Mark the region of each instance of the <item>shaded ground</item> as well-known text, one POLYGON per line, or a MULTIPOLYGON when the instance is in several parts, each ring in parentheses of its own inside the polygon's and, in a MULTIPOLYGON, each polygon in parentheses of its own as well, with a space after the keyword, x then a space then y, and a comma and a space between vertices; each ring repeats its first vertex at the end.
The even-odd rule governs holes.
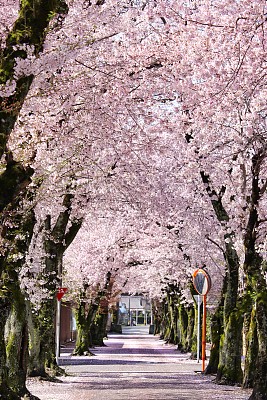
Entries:
POLYGON ((68 376, 62 378, 62 383, 41 382, 32 378, 28 382, 28 389, 42 400, 77 400, 118 400, 122 399, 149 400, 215 400, 248 400, 251 390, 243 390, 237 387, 218 385, 212 382, 213 378, 204 376, 200 373, 202 364, 190 360, 189 354, 182 354, 177 351, 175 346, 166 344, 157 337, 148 334, 148 327, 125 327, 122 334, 110 334, 105 347, 93 349, 95 356, 89 357, 71 357, 71 345, 61 350, 60 365, 65 368, 68 376))

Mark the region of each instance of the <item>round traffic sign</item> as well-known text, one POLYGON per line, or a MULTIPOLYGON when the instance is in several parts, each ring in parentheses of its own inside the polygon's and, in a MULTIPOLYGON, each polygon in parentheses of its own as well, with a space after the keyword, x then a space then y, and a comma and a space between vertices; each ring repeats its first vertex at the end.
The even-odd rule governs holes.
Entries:
POLYGON ((193 274, 193 284, 196 291, 201 295, 206 295, 209 291, 211 287, 211 279, 208 273, 204 270, 200 268, 196 270, 195 270, 193 274))

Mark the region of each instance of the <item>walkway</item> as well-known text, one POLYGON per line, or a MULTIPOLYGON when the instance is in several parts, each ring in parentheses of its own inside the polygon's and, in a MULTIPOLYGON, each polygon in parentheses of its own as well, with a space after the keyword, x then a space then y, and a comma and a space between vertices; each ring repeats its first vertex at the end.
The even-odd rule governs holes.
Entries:
POLYGON ((194 361, 190 360, 188 354, 182 354, 177 351, 175 346, 166 344, 157 337, 148 334, 148 327, 123 327, 123 334, 110 334, 105 347, 93 349, 95 356, 89 357, 72 357, 68 348, 62 351, 60 363, 66 370, 69 376, 63 378, 61 383, 36 382, 36 380, 30 380, 28 384, 30 391, 42 400, 119 400, 123 399, 130 400, 186 400, 190 399, 207 400, 248 400, 250 392, 235 387, 221 386, 212 383, 212 377, 206 377, 201 374, 201 365, 194 361))

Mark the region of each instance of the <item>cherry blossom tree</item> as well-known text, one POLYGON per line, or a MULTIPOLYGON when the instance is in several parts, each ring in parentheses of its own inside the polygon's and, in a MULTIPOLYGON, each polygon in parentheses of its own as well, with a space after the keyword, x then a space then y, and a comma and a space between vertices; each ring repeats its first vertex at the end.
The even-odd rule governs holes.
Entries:
MULTIPOLYGON (((225 2, 221 4, 206 2, 196 2, 192 5, 172 4, 169 9, 163 1, 160 12, 172 10, 173 19, 169 19, 168 29, 172 29, 172 41, 179 37, 179 50, 183 48, 188 57, 177 56, 177 70, 175 82, 179 82, 179 90, 183 95, 183 107, 185 111, 188 140, 192 142, 203 180, 218 218, 226 227, 226 248, 232 243, 230 250, 235 259, 235 272, 230 268, 229 273, 234 272, 235 282, 231 289, 237 291, 238 268, 241 262, 234 247, 241 238, 246 249, 245 253, 253 255, 250 259, 254 267, 247 267, 247 255, 244 268, 248 274, 248 282, 255 273, 259 275, 255 281, 262 282, 261 293, 265 293, 266 286, 262 264, 262 257, 254 251, 256 241, 260 249, 264 241, 264 221, 258 236, 255 231, 258 227, 255 217, 262 208, 260 202, 265 205, 265 134, 265 105, 262 100, 265 95, 264 46, 265 2, 260 1, 253 4, 248 3, 240 5, 237 1, 233 10, 233 4, 225 2), (222 205, 221 212, 227 212, 218 214, 218 200, 222 205), (212 141, 207 142, 207 137, 212 137, 212 141), (255 198, 255 186, 258 194, 255 198), (255 260, 259 261, 255 269, 255 260), (253 219, 255 224, 251 225, 253 219)), ((259 398, 266 392, 264 379, 258 378, 263 375, 263 350, 258 350, 257 363, 260 372, 254 380, 254 391, 251 398, 259 398)), ((253 304, 259 312, 257 329, 259 337, 266 337, 260 331, 265 329, 262 319, 264 313, 257 301, 262 305, 262 297, 253 304)), ((221 364, 219 377, 233 377, 233 370, 230 366, 230 361, 223 358, 221 364)), ((238 314, 231 314, 233 319, 239 320, 242 308, 238 314)), ((255 293, 259 293, 259 288, 252 289, 249 284, 249 290, 255 293)), ((259 348, 263 349, 267 347, 262 343, 259 348)), ((235 371, 242 369, 235 364, 235 371)), ((230 345, 230 339, 225 341, 230 345)), ((231 299, 237 298, 236 294, 231 299)))
POLYGON ((22 77, 16 77, 15 68, 16 60, 20 57, 25 60, 29 49, 37 55, 41 51, 46 29, 51 18, 65 3, 57 2, 40 2, 36 7, 30 2, 24 2, 20 5, 15 1, 1 3, 1 58, 1 122, 1 184, 2 188, 1 203, 1 217, 2 221, 1 238, 1 308, 3 317, 1 321, 1 376, 0 380, 1 392, 6 398, 18 398, 27 393, 25 386, 26 369, 25 357, 20 354, 16 355, 17 349, 21 347, 26 355, 27 340, 25 335, 26 331, 23 322, 17 326, 21 327, 25 334, 14 331, 14 316, 19 315, 17 309, 21 308, 21 317, 25 312, 23 298, 19 292, 17 272, 22 263, 32 231, 34 219, 30 211, 24 219, 22 215, 21 202, 28 192, 24 189, 30 184, 33 171, 28 165, 24 166, 14 158, 8 147, 8 140, 32 81, 33 76, 30 72, 22 77), (9 316, 9 325, 11 334, 7 349, 11 352, 6 355, 4 339, 4 328, 11 306, 11 293, 19 295, 14 303, 15 314, 9 316), (10 376, 7 376, 6 361, 10 371, 10 376), (17 241, 17 246, 9 246, 10 239, 14 245, 17 241), (22 257, 18 256, 22 253, 22 257))
MULTIPOLYGON (((120 268, 121 277, 127 276, 126 284, 116 271, 116 282, 131 292, 141 288, 152 296, 159 296, 163 278, 182 281, 182 295, 191 303, 192 299, 187 286, 188 278, 198 262, 209 265, 213 281, 220 276, 219 286, 221 290, 225 263, 227 268, 224 304, 225 339, 221 352, 218 379, 230 382, 241 381, 240 351, 233 360, 233 336, 240 344, 243 310, 247 311, 246 320, 249 326, 248 340, 255 345, 246 362, 245 385, 254 386, 253 399, 266 395, 264 365, 266 344, 265 339, 265 236, 266 169, 265 152, 266 133, 265 122, 265 1, 243 2, 234 1, 217 2, 203 1, 186 2, 161 0, 141 3, 123 1, 69 2, 68 16, 62 21, 56 20, 43 43, 43 35, 37 34, 39 42, 13 34, 7 35, 7 49, 3 53, 3 70, 10 74, 1 80, 6 84, 1 93, 4 100, 3 115, 4 136, 8 141, 8 148, 2 178, 8 171, 8 166, 21 166, 14 176, 16 181, 9 188, 10 197, 2 199, 4 207, 10 203, 17 188, 18 171, 21 184, 33 180, 38 185, 36 215, 40 225, 50 214, 55 222, 62 211, 61 202, 53 200, 63 198, 70 181, 75 189, 76 204, 72 204, 73 215, 80 219, 80 211, 91 215, 82 236, 87 237, 86 230, 95 235, 101 220, 94 215, 100 210, 115 220, 110 238, 103 230, 97 253, 105 254, 104 259, 96 257, 89 272, 81 259, 81 275, 92 285, 105 284, 105 274, 110 271, 110 256, 120 268), (256 359, 257 371, 254 376, 250 367, 256 359), (46 207, 41 207, 44 193, 48 196, 46 207), (238 289, 240 277, 244 285, 240 296, 238 289), (90 232, 91 222, 96 220, 94 232, 90 232), (134 213, 135 217, 126 225, 125 221, 134 213)), ((95 255, 96 247, 85 245, 81 254, 95 255)), ((9 28, 16 18, 12 10, 5 24, 9 28)), ((76 255, 79 247, 74 240, 71 252, 76 255)), ((70 272, 74 264, 68 252, 70 272)))

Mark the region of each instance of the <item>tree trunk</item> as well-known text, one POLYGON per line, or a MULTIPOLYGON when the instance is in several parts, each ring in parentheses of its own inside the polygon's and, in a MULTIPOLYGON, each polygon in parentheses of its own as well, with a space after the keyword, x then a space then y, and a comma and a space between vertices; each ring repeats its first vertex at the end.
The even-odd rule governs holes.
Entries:
POLYGON ((28 324, 29 340, 29 354, 27 374, 29 376, 37 376, 46 377, 45 364, 45 360, 41 358, 40 354, 41 352, 41 341, 39 329, 39 325, 37 322, 37 317, 33 311, 32 306, 28 300, 26 304, 28 324))
POLYGON ((28 345, 28 330, 26 314, 25 295, 21 291, 18 273, 21 269, 25 262, 25 255, 29 247, 32 236, 35 223, 35 216, 33 210, 22 210, 20 204, 30 179, 31 171, 24 170, 18 163, 14 162, 10 154, 9 162, 12 163, 1 176, 0 181, 4 179, 7 185, 11 184, 15 171, 20 170, 21 177, 16 186, 12 184, 12 203, 5 205, 4 211, 8 216, 3 221, 1 236, 5 241, 8 248, 5 258, 1 264, 1 269, 2 291, 0 292, 1 300, 6 306, 6 312, 2 313, 3 319, 1 329, 4 327, 5 333, 5 351, 3 348, 1 367, 5 364, 3 375, 2 385, 11 389, 12 393, 11 397, 16 396, 20 397, 29 393, 25 386, 27 367, 28 345))
MULTIPOLYGON (((220 358, 217 376, 217 382, 230 384, 241 383, 242 381, 241 355, 242 351, 242 315, 238 299, 238 286, 239 278, 238 274, 239 268, 239 258, 234 246, 234 233, 224 235, 225 247, 224 254, 227 269, 226 278, 227 282, 226 287, 224 305, 224 335, 221 339, 222 345, 220 348, 220 358)), ((223 205, 222 200, 226 188, 223 185, 218 193, 211 187, 210 177, 202 170, 200 174, 215 213, 218 220, 224 229, 226 228, 229 217, 223 205)))
POLYGON ((239 328, 242 327, 242 316, 238 310, 235 312, 231 312, 228 322, 225 328, 225 335, 222 350, 220 356, 220 361, 218 369, 217 378, 217 382, 225 384, 233 385, 237 383, 242 383, 243 373, 241 367, 242 340, 242 329, 239 328))
POLYGON ((258 350, 257 324, 256 319, 256 312, 255 307, 246 317, 245 315, 245 320, 248 319, 247 323, 248 327, 246 333, 245 331, 246 343, 245 366, 244 371, 243 388, 252 388, 254 384, 255 374, 255 367, 257 358, 258 350), (248 318, 249 315, 249 320, 248 318))
POLYGON ((13 299, 12 308, 5 327, 6 357, 6 363, 8 370, 8 385, 19 398, 29 394, 25 384, 26 380, 28 356, 28 329, 26 307, 24 296, 21 292, 19 285, 13 285, 13 299))
MULTIPOLYGON (((14 161, 11 154, 7 148, 7 143, 32 82, 34 76, 30 75, 17 80, 15 93, 9 97, 4 99, 0 98, 0 134, 1 138, 0 143, 0 156, 3 162, 3 154, 6 153, 6 169, 1 173, 0 178, 1 193, 0 194, 0 212, 9 207, 8 213, 2 216, 1 221, 1 237, 5 238, 10 235, 9 226, 21 226, 21 214, 16 212, 18 205, 18 199, 23 199, 33 171, 30 168, 24 169, 20 163, 14 161), (10 224, 5 224, 6 215, 12 220, 10 224)), ((66 5, 63 1, 52 1, 42 0, 38 2, 31 1, 22 1, 19 16, 6 40, 6 46, 1 53, 1 60, 0 83, 5 84, 8 80, 13 81, 14 66, 19 55, 14 49, 17 44, 23 45, 24 43, 34 47, 36 57, 41 50, 45 35, 46 29, 52 16, 58 11, 61 5, 61 13, 66 5)), ((0 328, 0 392, 4 399, 20 399, 20 396, 14 393, 8 386, 8 371, 6 367, 6 351, 4 339, 4 331, 7 315, 11 309, 11 305, 13 300, 9 292, 9 277, 6 271, 6 267, 7 253, 0 261, 0 273, 1 277, 0 298, 1 319, 0 328)), ((22 330, 20 334, 24 345, 26 342, 26 328, 21 325, 22 330)), ((31 231, 23 230, 26 237, 30 237, 31 231)), ((13 245, 11 240, 10 246, 12 249, 13 245)), ((10 345, 10 350, 15 347, 10 345)), ((21 386, 25 385, 22 381, 21 386)), ((13 281, 12 284, 18 283, 13 281)))
POLYGON ((223 319, 224 309, 224 299, 227 283, 226 277, 224 277, 224 281, 220 301, 214 313, 211 318, 211 325, 210 323, 211 331, 211 348, 209 362, 205 370, 205 374, 216 374, 218 371, 219 360, 220 354, 220 348, 224 333, 223 319))
POLYGON ((230 237, 229 241, 226 245, 226 250, 225 254, 228 268, 226 278, 227 281, 224 304, 224 314, 223 318, 224 322, 224 336, 221 337, 222 345, 220 349, 220 357, 217 376, 217 382, 228 384, 242 383, 243 374, 241 366, 242 344, 242 334, 243 318, 241 306, 238 300, 238 278, 239 260, 230 237))
POLYGON ((261 188, 262 182, 260 175, 262 164, 266 157, 266 146, 263 146, 253 155, 251 168, 252 177, 251 195, 248 202, 249 208, 249 214, 244 238, 245 254, 244 271, 247 277, 246 288, 247 294, 251 296, 252 310, 251 324, 249 332, 251 336, 249 339, 252 345, 249 350, 250 352, 246 358, 247 365, 245 365, 246 375, 247 380, 243 384, 250 384, 250 379, 253 379, 253 392, 249 400, 267 400, 267 302, 266 273, 265 266, 262 257, 257 250, 256 242, 259 225, 258 206, 262 195, 266 190, 265 183, 261 188), (254 370, 252 373, 252 360, 255 360, 254 370), (255 312, 255 319, 252 317, 255 312))
POLYGON ((154 299, 153 309, 154 327, 154 335, 159 335, 161 332, 161 326, 162 318, 161 316, 163 312, 162 311, 162 304, 161 304, 155 300, 154 299))
POLYGON ((257 332, 258 348, 256 361, 255 368, 255 372, 253 386, 253 392, 249 399, 250 400, 267 400, 267 294, 266 285, 264 281, 263 284, 261 293, 259 293, 256 299, 256 308, 255 312, 256 318, 257 332))
POLYGON ((168 342, 171 343, 176 344, 178 343, 177 328, 177 312, 178 314, 177 305, 177 297, 174 293, 173 295, 169 294, 168 294, 166 299, 167 303, 167 310, 168 308, 167 315, 168 315, 167 319, 166 330, 164 339, 168 342))
POLYGON ((188 315, 185 308, 183 304, 180 303, 178 306, 178 320, 180 336, 178 345, 178 349, 183 352, 187 352, 188 350, 187 336, 188 322, 188 315))
POLYGON ((211 318, 211 346, 209 362, 205 370, 205 374, 216 374, 218 370, 220 351, 220 344, 221 338, 224 332, 223 327, 223 310, 222 306, 218 306, 217 310, 215 312, 211 318))
POLYGON ((195 308, 194 306, 190 306, 186 308, 186 309, 188 317, 187 340, 186 338, 187 343, 187 347, 186 351, 189 352, 192 350, 193 343, 196 342, 195 327, 195 308))
POLYGON ((56 349, 55 340, 56 295, 57 289, 62 283, 62 262, 64 252, 72 242, 76 236, 82 224, 82 219, 70 221, 72 205, 74 195, 66 193, 63 199, 63 205, 66 209, 60 213, 53 227, 51 225, 51 217, 49 214, 44 222, 44 230, 43 243, 45 255, 45 267, 42 273, 42 279, 46 279, 44 286, 48 293, 48 298, 42 303, 37 316, 34 315, 31 333, 31 337, 38 347, 31 352, 32 356, 30 359, 29 372, 31 376, 41 375, 47 378, 62 373, 62 370, 57 366, 55 350, 56 349))
POLYGON ((92 346, 105 346, 103 339, 107 336, 106 326, 107 327, 108 316, 107 312, 106 314, 98 313, 90 329, 92 346))
POLYGON ((170 342, 171 339, 173 334, 173 322, 171 316, 171 314, 169 294, 167 294, 165 300, 164 308, 164 312, 162 321, 161 326, 162 331, 161 336, 166 342, 170 342))
POLYGON ((92 355, 90 348, 92 345, 90 330, 95 318, 98 308, 98 304, 96 303, 91 304, 88 306, 85 301, 81 301, 78 308, 76 312, 77 334, 77 338, 74 351, 73 350, 73 355, 92 355))
POLYGON ((0 316, 1 314, 0 323, 0 392, 4 399, 18 399, 18 396, 15 397, 15 393, 12 391, 8 385, 8 371, 6 363, 6 350, 4 334, 6 322, 10 311, 10 302, 5 295, 4 297, 2 292, 6 290, 1 287, 0 308, 0 316))

